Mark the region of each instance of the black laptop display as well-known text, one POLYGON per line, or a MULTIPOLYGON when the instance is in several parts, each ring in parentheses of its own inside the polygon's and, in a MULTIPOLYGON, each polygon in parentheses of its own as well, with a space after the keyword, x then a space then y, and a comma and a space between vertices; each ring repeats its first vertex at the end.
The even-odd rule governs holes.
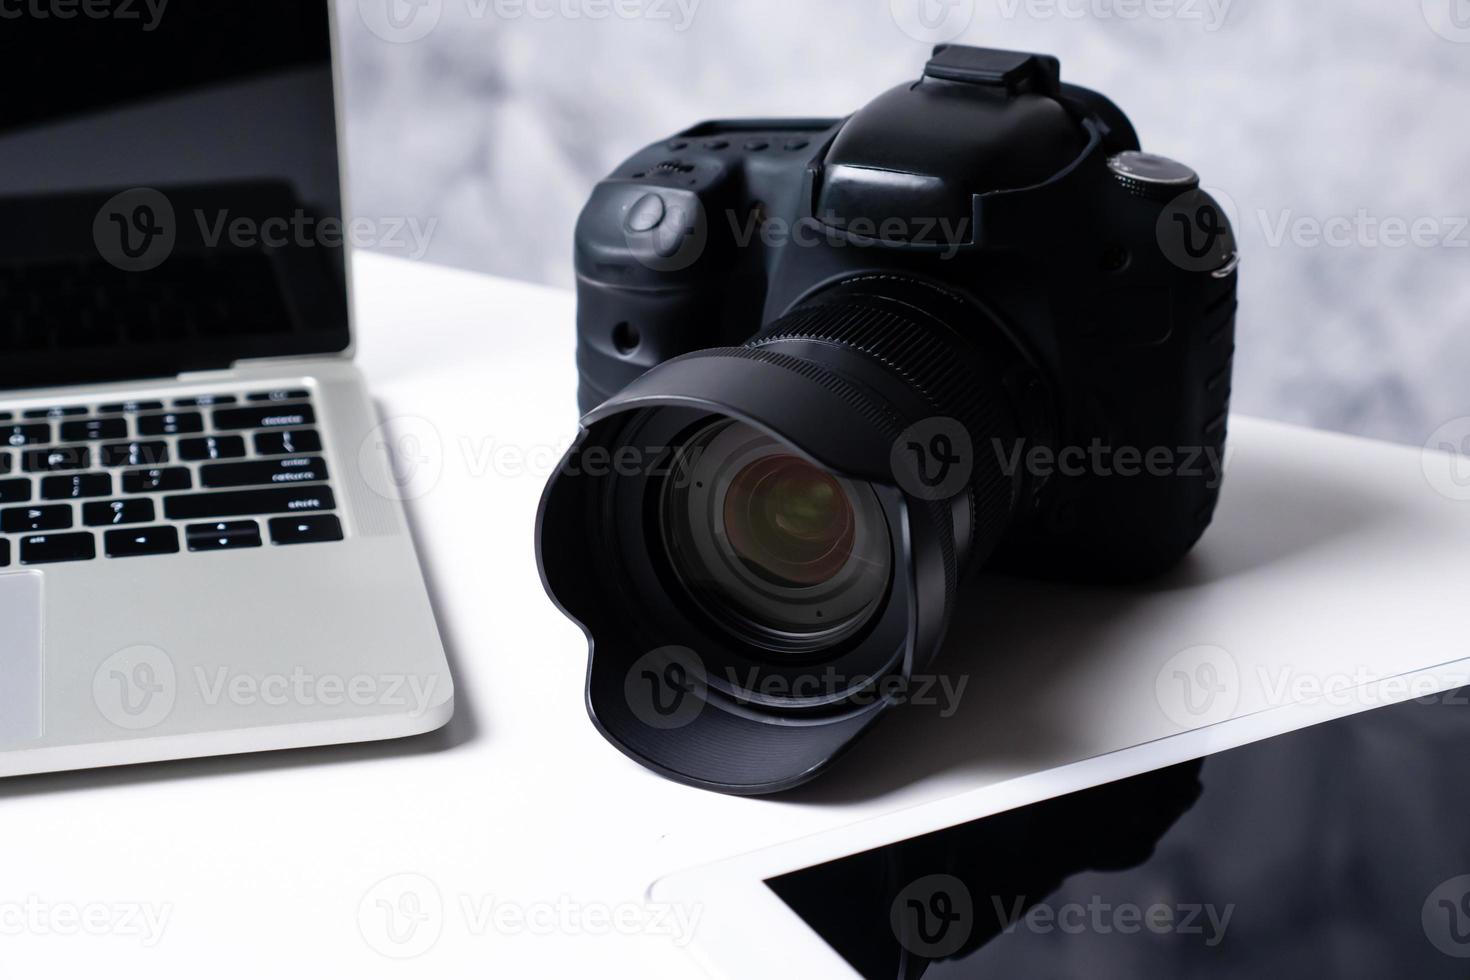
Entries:
POLYGON ((145 5, 141 0, 62 18, 26 13, 0 22, 0 224, 0 389, 129 378, 171 376, 183 371, 223 368, 242 358, 335 352, 349 345, 343 225, 328 5, 294 0, 179 0, 145 5))

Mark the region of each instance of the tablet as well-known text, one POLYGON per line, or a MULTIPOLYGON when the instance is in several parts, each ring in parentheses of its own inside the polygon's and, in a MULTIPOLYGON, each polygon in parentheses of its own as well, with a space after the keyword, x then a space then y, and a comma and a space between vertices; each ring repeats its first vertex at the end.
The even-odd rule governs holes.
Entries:
POLYGON ((733 977, 996 978, 1281 977, 1464 977, 1470 970, 1470 661, 1460 661, 1328 694, 1030 776, 658 881, 649 894, 659 902, 700 906, 701 920, 692 948, 712 974, 733 977))

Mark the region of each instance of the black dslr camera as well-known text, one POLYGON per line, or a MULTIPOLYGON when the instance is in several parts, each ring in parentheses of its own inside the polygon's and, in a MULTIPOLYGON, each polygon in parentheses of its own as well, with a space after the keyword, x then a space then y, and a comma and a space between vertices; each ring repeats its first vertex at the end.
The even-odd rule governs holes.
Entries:
POLYGON ((941 46, 918 82, 897 86, 848 119, 708 122, 642 150, 597 187, 576 228, 581 433, 544 494, 537 528, 539 563, 548 593, 589 636, 588 709, 602 733, 636 761, 681 782, 732 793, 771 793, 809 780, 906 694, 944 638, 962 573, 981 565, 1015 574, 1095 582, 1133 581, 1169 569, 1191 548, 1211 520, 1219 491, 1230 393, 1238 262, 1229 222, 1186 165, 1142 152, 1129 119, 1103 95, 1059 81, 1059 62, 1049 56, 941 46))

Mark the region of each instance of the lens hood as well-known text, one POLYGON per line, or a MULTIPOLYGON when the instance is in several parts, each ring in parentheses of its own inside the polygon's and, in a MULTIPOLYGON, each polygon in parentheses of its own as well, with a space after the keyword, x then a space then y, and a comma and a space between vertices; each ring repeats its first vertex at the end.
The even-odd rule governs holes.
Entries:
MULTIPOLYGON (((821 771, 902 696, 914 672, 926 666, 944 636, 965 551, 982 525, 984 538, 998 537, 1003 515, 991 518, 977 509, 974 486, 989 487, 988 509, 1006 511, 1016 496, 1015 481, 995 473, 976 474, 976 455, 969 449, 960 475, 940 487, 922 471, 937 426, 943 446, 973 445, 970 427, 946 415, 926 386, 900 363, 944 364, 944 357, 923 357, 923 339, 945 332, 943 325, 900 303, 884 308, 864 299, 857 315, 840 305, 818 305, 787 318, 747 347, 708 349, 662 363, 584 418, 581 432, 545 490, 537 520, 538 563, 547 593, 589 638, 586 702, 594 723, 609 740, 646 767, 685 783, 734 794, 769 793, 800 785, 821 771), (884 605, 860 637, 815 657, 784 658, 750 648, 682 605, 660 567, 650 499, 660 481, 670 479, 681 435, 713 419, 732 419, 779 440, 793 453, 841 478, 870 486, 881 507, 893 553, 884 605), (858 342, 838 343, 817 323, 881 317, 909 317, 904 324, 882 323, 876 334, 907 336, 914 356, 894 362, 858 342)), ((995 403, 969 421, 1002 435, 1013 431, 997 382, 995 403)), ((977 389, 984 373, 958 364, 977 389)))

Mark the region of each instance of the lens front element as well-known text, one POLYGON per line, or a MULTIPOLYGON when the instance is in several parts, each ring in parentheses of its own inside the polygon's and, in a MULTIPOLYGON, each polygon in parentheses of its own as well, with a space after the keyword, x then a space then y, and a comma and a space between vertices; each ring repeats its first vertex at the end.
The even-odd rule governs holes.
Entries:
POLYGON ((760 647, 784 651, 816 650, 836 644, 860 629, 880 606, 888 587, 892 562, 890 537, 882 510, 871 487, 840 478, 799 455, 779 441, 743 423, 723 419, 701 428, 686 442, 662 491, 663 543, 673 570, 693 599, 706 612, 760 647))
POLYGON ((723 518, 725 535, 735 552, 750 570, 779 586, 795 588, 823 585, 841 571, 852 555, 856 520, 851 502, 836 478, 792 453, 766 456, 748 465, 734 477, 724 499, 723 518))

